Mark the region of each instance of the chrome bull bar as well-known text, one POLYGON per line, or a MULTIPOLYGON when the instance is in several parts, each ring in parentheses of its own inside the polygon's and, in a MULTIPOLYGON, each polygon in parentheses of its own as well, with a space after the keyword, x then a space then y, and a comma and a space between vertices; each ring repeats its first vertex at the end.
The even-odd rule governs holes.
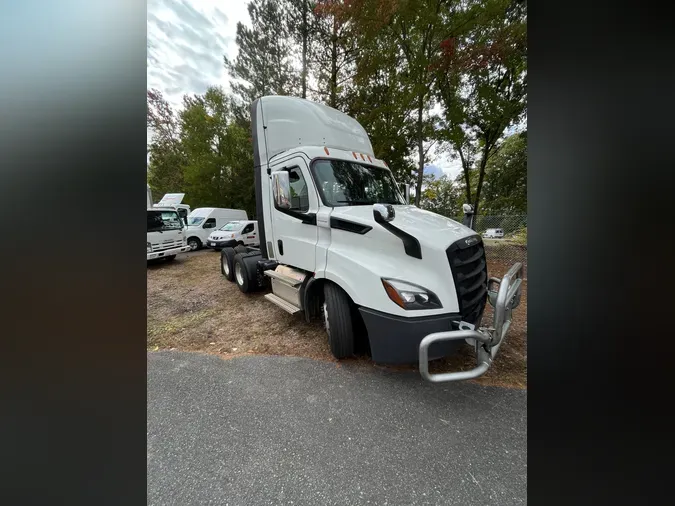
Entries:
POLYGON ((432 333, 423 338, 419 346, 419 371, 423 378, 433 383, 472 379, 483 375, 490 367, 511 325, 513 311, 520 303, 522 291, 522 263, 515 263, 501 279, 493 277, 488 280, 488 301, 494 308, 493 322, 491 327, 480 327, 477 331, 473 325, 463 322, 459 322, 459 330, 432 333), (476 367, 468 371, 463 371, 435 374, 429 374, 429 366, 428 353, 430 345, 436 342, 463 339, 475 347, 477 362, 476 367))

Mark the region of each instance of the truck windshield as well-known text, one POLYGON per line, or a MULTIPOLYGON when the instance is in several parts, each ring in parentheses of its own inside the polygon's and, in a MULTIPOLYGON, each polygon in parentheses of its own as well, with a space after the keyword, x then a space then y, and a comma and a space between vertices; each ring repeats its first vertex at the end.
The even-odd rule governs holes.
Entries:
POLYGON ((387 169, 364 165, 359 163, 339 160, 317 160, 312 167, 313 174, 324 204, 331 207, 361 205, 371 205, 376 203, 391 204, 406 204, 390 171, 387 169))
POLYGON ((242 224, 238 222, 229 222, 219 229, 221 231, 235 231, 239 230, 242 226, 242 224))
POLYGON ((204 220, 204 217, 188 217, 187 220, 187 224, 190 226, 197 226, 201 224, 204 220))
POLYGON ((173 230, 181 230, 183 226, 182 222, 177 212, 173 211, 147 211, 147 232, 151 232, 173 230))

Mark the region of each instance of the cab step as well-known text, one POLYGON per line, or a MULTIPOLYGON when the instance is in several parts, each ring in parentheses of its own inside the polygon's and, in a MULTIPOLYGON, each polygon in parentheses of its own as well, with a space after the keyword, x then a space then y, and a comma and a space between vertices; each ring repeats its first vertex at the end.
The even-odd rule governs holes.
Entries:
POLYGON ((279 307, 291 314, 295 314, 301 311, 301 309, 291 303, 272 293, 267 293, 269 294, 264 295, 265 298, 279 307))

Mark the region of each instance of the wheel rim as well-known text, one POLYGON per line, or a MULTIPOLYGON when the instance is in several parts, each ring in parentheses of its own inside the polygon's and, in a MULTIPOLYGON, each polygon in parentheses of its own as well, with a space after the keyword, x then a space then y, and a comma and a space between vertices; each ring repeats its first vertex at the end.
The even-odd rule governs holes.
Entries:
POLYGON ((240 286, 243 286, 244 282, 243 272, 242 271, 241 265, 242 264, 238 263, 235 266, 235 274, 237 281, 240 286))
POLYGON ((327 304, 328 303, 324 302, 322 307, 323 311, 323 315, 324 325, 327 333, 329 334, 329 326, 328 313, 327 304))
POLYGON ((190 241, 189 244, 191 250, 193 251, 197 249, 197 242, 195 241, 190 241))
POLYGON ((229 267, 229 265, 226 258, 223 255, 222 262, 223 268, 225 275, 229 276, 230 272, 229 267))

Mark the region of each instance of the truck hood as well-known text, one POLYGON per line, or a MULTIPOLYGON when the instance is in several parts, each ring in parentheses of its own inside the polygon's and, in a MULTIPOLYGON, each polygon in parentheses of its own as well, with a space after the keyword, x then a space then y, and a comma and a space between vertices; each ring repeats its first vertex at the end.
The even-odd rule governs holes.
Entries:
MULTIPOLYGON (((409 205, 395 205, 395 218, 390 223, 413 236, 423 245, 429 248, 444 250, 453 243, 461 238, 477 234, 473 230, 455 221, 440 215, 409 205)), ((362 206, 335 207, 330 216, 340 218, 357 223, 370 226, 374 228, 381 227, 373 218, 373 206, 362 206)))

